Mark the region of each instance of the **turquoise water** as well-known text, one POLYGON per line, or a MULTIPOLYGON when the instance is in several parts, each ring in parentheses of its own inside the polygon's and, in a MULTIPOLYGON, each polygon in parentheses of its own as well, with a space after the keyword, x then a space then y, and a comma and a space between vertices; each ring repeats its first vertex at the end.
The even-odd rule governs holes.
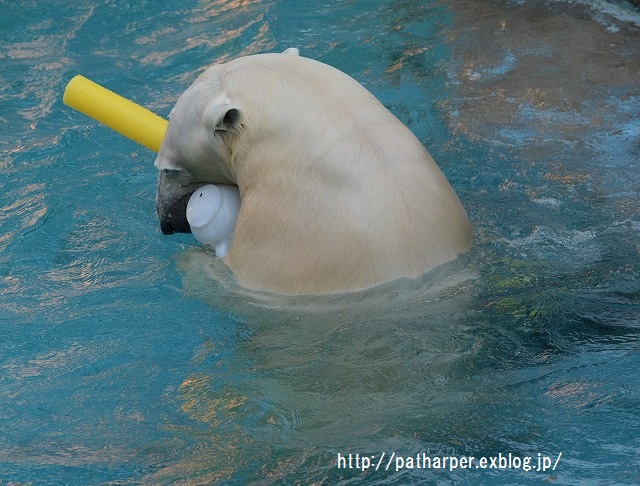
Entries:
POLYGON ((70 3, 50 1, 0 2, 0 337, 0 484, 541 484, 640 484, 640 237, 640 15, 629 2, 376 1, 336 2, 252 1, 79 1, 70 3), (459 194, 476 228, 475 246, 467 256, 416 281, 398 281, 367 292, 333 298, 286 299, 249 294, 231 286, 220 263, 212 260, 189 235, 162 236, 154 209, 156 175, 153 154, 62 105, 64 85, 78 72, 166 117, 178 96, 208 64, 255 52, 280 51, 292 46, 353 76, 385 103, 426 145, 459 194), (495 467, 424 469, 396 469, 396 459, 421 456, 496 458, 495 467), (513 457, 531 457, 532 471, 514 467, 513 457), (373 467, 362 472, 365 456, 373 467))

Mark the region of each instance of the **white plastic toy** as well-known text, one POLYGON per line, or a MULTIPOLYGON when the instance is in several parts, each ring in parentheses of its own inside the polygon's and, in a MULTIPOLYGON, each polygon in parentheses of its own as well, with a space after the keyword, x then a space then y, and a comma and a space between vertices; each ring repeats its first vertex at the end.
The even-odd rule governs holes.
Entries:
POLYGON ((186 216, 192 231, 193 236, 200 242, 214 249, 217 257, 224 257, 230 246, 240 206, 240 196, 237 186, 207 184, 196 190, 191 196, 187 205, 186 216))

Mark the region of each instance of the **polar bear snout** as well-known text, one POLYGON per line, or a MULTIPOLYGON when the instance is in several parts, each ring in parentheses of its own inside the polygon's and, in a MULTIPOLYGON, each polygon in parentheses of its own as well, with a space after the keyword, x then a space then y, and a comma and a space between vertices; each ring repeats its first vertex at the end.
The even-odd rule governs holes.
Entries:
POLYGON ((191 183, 183 185, 174 180, 176 178, 165 171, 160 171, 158 181, 156 199, 156 208, 162 233, 168 235, 176 233, 192 233, 186 215, 186 210, 189 199, 193 193, 198 188, 199 184, 195 183, 191 183))

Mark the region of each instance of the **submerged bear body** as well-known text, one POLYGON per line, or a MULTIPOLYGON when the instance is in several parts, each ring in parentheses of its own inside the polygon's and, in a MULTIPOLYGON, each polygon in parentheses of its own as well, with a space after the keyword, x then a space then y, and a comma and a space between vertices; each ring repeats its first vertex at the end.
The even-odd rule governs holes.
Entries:
POLYGON ((156 164, 160 172, 156 205, 164 233, 189 230, 184 214, 185 203, 198 186, 206 183, 238 185, 242 199, 231 247, 224 259, 240 285, 249 289, 287 294, 319 294, 359 290, 400 277, 414 277, 453 259, 471 247, 472 227, 463 206, 445 177, 416 137, 368 91, 345 73, 319 62, 288 53, 247 56, 208 68, 177 101, 156 164))

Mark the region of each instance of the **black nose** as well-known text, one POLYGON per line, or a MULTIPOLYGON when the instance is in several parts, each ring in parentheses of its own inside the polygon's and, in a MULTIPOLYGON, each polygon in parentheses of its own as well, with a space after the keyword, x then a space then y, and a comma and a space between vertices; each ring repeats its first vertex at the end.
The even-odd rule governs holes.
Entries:
POLYGON ((191 229, 188 223, 185 218, 185 222, 179 221, 172 221, 160 220, 160 228, 163 234, 170 235, 176 233, 191 233, 191 229))
POLYGON ((191 193, 190 191, 167 205, 158 203, 157 206, 157 211, 160 224, 160 228, 163 234, 168 235, 176 233, 191 233, 191 229, 186 216, 186 209, 191 193))
POLYGON ((175 231, 172 224, 166 221, 160 221, 160 226, 161 232, 165 235, 170 235, 175 233, 175 231))
POLYGON ((191 233, 191 229, 185 215, 176 216, 169 213, 160 218, 160 228, 163 234, 170 235, 176 233, 191 233))

